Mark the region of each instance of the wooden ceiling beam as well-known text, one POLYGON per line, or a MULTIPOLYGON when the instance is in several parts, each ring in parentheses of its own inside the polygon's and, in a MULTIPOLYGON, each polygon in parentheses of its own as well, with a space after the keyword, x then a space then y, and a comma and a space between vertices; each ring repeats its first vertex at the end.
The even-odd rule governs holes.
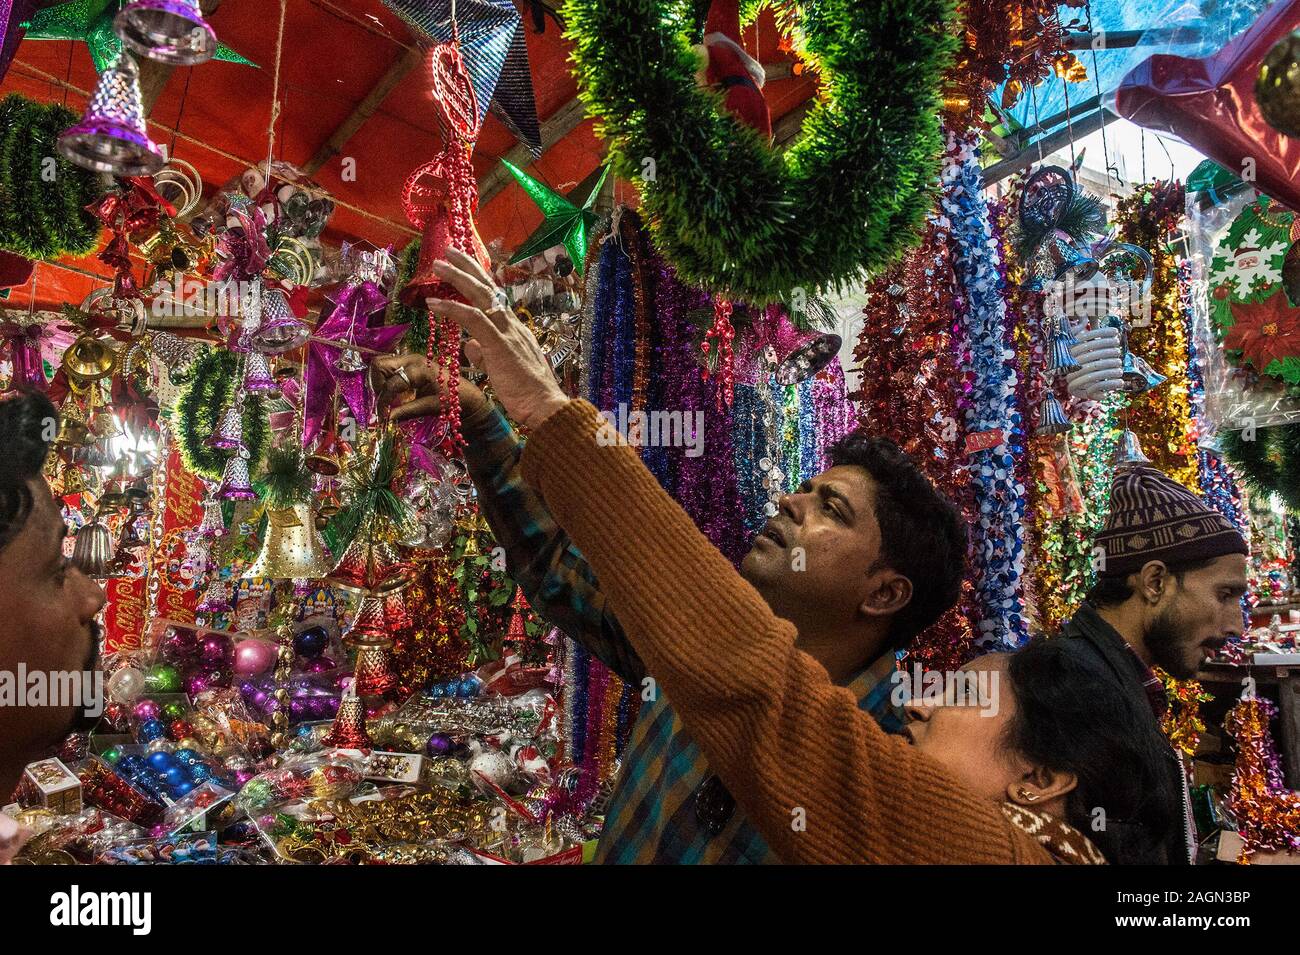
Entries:
POLYGON ((327 162, 340 153, 346 144, 379 109, 392 90, 411 72, 424 61, 426 55, 423 49, 417 46, 406 49, 401 57, 393 63, 352 112, 316 151, 303 168, 306 176, 314 176, 327 162))

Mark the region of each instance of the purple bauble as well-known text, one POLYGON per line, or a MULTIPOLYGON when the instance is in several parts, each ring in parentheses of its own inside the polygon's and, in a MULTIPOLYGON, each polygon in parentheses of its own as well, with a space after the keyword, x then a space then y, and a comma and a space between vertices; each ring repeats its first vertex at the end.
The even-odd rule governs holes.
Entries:
POLYGON ((233 656, 233 645, 228 635, 215 633, 209 633, 204 636, 201 646, 199 657, 203 664, 214 667, 228 666, 233 656))
POLYGON ((235 780, 241 787, 249 782, 256 773, 251 769, 242 769, 234 771, 233 775, 235 780))
POLYGON ((290 721, 295 722, 303 720, 309 712, 310 708, 310 701, 300 697, 290 700, 290 721))
POLYGON ((273 642, 259 639, 246 639, 237 644, 234 651, 234 672, 242 676, 252 676, 267 672, 273 668, 277 655, 277 646, 273 642))
POLYGON ((155 701, 151 699, 144 699, 137 702, 133 709, 133 714, 136 720, 142 723, 151 720, 156 720, 160 718, 161 714, 161 706, 155 701))
POLYGON ((426 751, 429 756, 434 757, 448 756, 453 749, 455 744, 453 739, 449 735, 442 733, 434 733, 428 740, 426 746, 426 751))

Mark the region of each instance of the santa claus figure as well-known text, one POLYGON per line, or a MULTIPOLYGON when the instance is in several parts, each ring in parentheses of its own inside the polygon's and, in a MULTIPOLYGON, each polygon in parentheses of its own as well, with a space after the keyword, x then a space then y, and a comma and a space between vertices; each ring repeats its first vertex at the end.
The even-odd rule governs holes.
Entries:
POLYGON ((745 51, 740 43, 739 0, 713 0, 706 22, 704 49, 707 54, 707 65, 703 71, 703 83, 721 92, 727 109, 742 122, 757 130, 769 143, 772 137, 771 118, 762 90, 765 84, 765 73, 762 65, 745 51))

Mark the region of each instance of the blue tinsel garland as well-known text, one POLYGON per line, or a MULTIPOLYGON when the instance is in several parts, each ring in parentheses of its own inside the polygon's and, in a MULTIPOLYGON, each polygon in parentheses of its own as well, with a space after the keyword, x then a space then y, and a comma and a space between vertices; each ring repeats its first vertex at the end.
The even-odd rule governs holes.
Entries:
POLYGON ((1026 491, 1017 475, 1015 456, 1023 443, 1021 418, 1014 401, 1016 373, 1012 362, 1014 354, 1005 347, 1006 317, 996 242, 992 236, 974 140, 948 135, 948 154, 944 164, 941 203, 952 230, 954 267, 966 302, 964 316, 967 345, 962 367, 969 387, 965 405, 966 433, 972 436, 1001 429, 1005 440, 995 447, 973 453, 968 465, 974 486, 977 515, 971 530, 977 604, 980 614, 976 644, 988 649, 1008 649, 1021 645, 1028 637, 1022 610, 1021 583, 1023 560, 1022 531, 1026 491))

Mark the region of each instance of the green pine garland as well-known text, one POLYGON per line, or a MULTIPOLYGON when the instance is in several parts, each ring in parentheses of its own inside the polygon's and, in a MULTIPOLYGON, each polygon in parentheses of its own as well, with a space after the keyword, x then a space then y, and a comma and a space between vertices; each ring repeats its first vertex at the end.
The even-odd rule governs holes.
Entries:
POLYGON ((374 447, 372 454, 354 459, 353 465, 343 473, 340 497, 347 503, 327 524, 323 534, 333 553, 341 553, 369 521, 392 528, 404 528, 409 518, 408 507, 390 489, 398 468, 397 449, 392 436, 384 436, 374 447))
POLYGON ((385 324, 407 324, 409 328, 404 340, 410 351, 418 353, 424 353, 427 347, 429 328, 429 312, 423 305, 413 307, 402 304, 399 297, 401 291, 415 275, 418 267, 420 253, 421 241, 418 237, 411 240, 403 251, 398 264, 398 276, 394 284, 391 302, 385 324))
POLYGON ((1222 431, 1219 436, 1225 457, 1242 476, 1249 489, 1262 494, 1277 494, 1289 510, 1300 513, 1300 425, 1288 425, 1260 429, 1253 434, 1255 440, 1246 441, 1241 431, 1222 431))
POLYGON ((761 303, 786 299, 795 287, 811 292, 839 291, 889 264, 913 242, 933 201, 941 144, 939 127, 940 85, 957 43, 947 28, 953 14, 952 0, 824 0, 778 4, 783 15, 795 15, 798 53, 819 73, 828 99, 815 103, 804 122, 802 137, 785 154, 768 147, 756 133, 726 113, 717 93, 697 87, 698 54, 692 50, 695 5, 687 0, 567 0, 564 11, 580 92, 590 114, 600 118, 616 176, 640 182, 643 208, 657 244, 685 281, 740 299, 761 303), (655 177, 643 180, 646 159, 654 161, 655 177))
POLYGON ((13 93, 0 102, 0 248, 33 259, 50 259, 65 255, 84 255, 94 250, 99 238, 99 222, 84 208, 94 202, 101 192, 96 175, 64 159, 56 146, 58 133, 79 120, 75 113, 57 104, 41 104, 13 93), (46 179, 47 169, 53 169, 53 180, 46 179))
POLYGON ((256 484, 269 508, 279 510, 291 508, 297 504, 310 501, 312 492, 312 474, 305 468, 303 449, 291 445, 274 447, 267 452, 264 470, 256 484))
MULTIPOLYGON (((223 349, 214 349, 195 361, 192 378, 180 395, 176 408, 176 419, 182 459, 187 471, 216 482, 222 478, 228 457, 226 453, 208 447, 207 442, 217 427, 223 410, 234 395, 236 386, 235 375, 239 367, 238 355, 223 349)), ((256 469, 266 450, 270 435, 267 417, 261 399, 251 395, 245 397, 243 423, 243 440, 248 451, 250 472, 256 469)))

